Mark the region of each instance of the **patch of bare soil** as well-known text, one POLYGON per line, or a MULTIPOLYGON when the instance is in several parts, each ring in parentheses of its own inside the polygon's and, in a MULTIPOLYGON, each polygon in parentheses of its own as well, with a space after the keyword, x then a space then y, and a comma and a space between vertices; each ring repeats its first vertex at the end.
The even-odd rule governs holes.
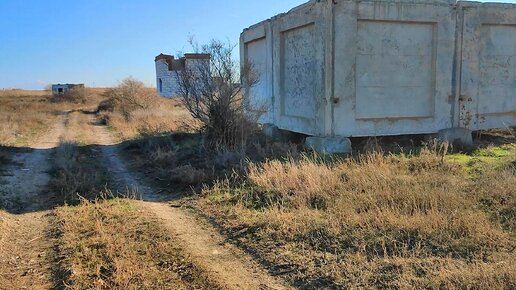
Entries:
POLYGON ((53 148, 58 147, 61 134, 65 131, 66 115, 62 115, 52 129, 43 136, 29 149, 24 152, 15 154, 12 158, 13 163, 7 165, 0 177, 0 208, 4 209, 6 212, 0 210, 0 289, 49 289, 52 285, 50 256, 52 252, 52 245, 47 236, 49 224, 48 218, 51 201, 48 195, 43 191, 50 179, 48 172, 50 168, 49 159, 53 148))
POLYGON ((158 194, 154 193, 153 189, 144 185, 129 171, 124 163, 120 158, 116 147, 111 136, 106 127, 97 124, 94 116, 90 116, 88 124, 92 127, 86 131, 91 133, 87 139, 98 145, 105 145, 100 147, 104 157, 104 164, 110 171, 118 190, 124 192, 130 191, 139 193, 144 201, 139 202, 140 206, 148 215, 157 217, 168 230, 172 236, 181 246, 185 254, 191 257, 193 261, 213 278, 229 289, 285 289, 281 282, 272 277, 246 254, 234 246, 225 242, 224 237, 208 224, 201 221, 185 209, 172 207, 168 204, 163 202, 164 198, 158 194))

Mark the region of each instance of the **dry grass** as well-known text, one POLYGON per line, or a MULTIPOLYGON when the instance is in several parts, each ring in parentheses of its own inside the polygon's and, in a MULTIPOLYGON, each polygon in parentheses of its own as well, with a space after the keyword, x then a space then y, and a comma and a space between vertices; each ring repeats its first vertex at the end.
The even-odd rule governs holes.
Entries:
POLYGON ((269 161, 262 164, 250 164, 245 183, 235 186, 226 181, 204 191, 206 197, 200 203, 202 210, 216 217, 230 235, 236 234, 235 241, 254 252, 276 272, 285 275, 298 287, 362 288, 505 289, 516 288, 515 258, 516 234, 515 222, 516 202, 516 170, 514 166, 516 147, 509 147, 506 155, 494 164, 483 163, 482 174, 471 176, 465 165, 450 161, 437 151, 425 150, 417 156, 393 155, 370 153, 355 159, 324 161, 314 157, 285 161, 269 161))
POLYGON ((187 130, 188 126, 194 123, 190 115, 177 100, 158 99, 154 101, 155 107, 143 109, 136 109, 126 116, 121 112, 106 112, 102 113, 102 117, 111 128, 113 128, 120 139, 125 140, 132 139, 144 136, 158 135, 187 130))
POLYGON ((63 259, 61 273, 68 276, 65 280, 68 289, 216 289, 220 287, 212 282, 209 278, 184 256, 156 219, 141 212, 132 201, 115 199, 110 201, 84 202, 78 207, 64 207, 56 210, 56 226, 60 232, 60 239, 59 252, 63 259))
POLYGON ((110 127, 114 129, 120 139, 125 140, 132 139, 144 136, 159 135, 175 132, 188 130, 197 126, 195 121, 181 103, 179 99, 168 99, 157 96, 155 89, 145 87, 141 82, 131 79, 126 79, 118 86, 110 90, 105 93, 106 100, 99 105, 99 112, 101 116, 110 127))
POLYGON ((28 146, 36 138, 46 132, 55 121, 59 113, 66 111, 83 109, 90 110, 96 107, 103 89, 87 89, 87 101, 81 104, 67 103, 52 103, 50 92, 42 91, 4 90, 0 91, 0 145, 7 146, 28 146))
POLYGON ((81 147, 77 144, 64 142, 54 152, 52 176, 49 186, 57 197, 60 203, 76 204, 83 198, 93 200, 108 186, 109 180, 108 174, 106 169, 99 165, 99 158, 98 153, 94 153, 91 148, 81 147))

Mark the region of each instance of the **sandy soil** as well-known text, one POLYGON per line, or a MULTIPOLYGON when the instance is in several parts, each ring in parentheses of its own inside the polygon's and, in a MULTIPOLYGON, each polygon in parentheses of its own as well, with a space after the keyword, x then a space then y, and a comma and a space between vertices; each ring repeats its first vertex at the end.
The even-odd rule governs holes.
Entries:
POLYGON ((67 116, 63 114, 52 129, 38 140, 26 152, 14 154, 13 159, 14 163, 5 168, 0 179, 0 201, 7 212, 0 211, 0 289, 49 289, 52 285, 51 259, 52 249, 52 244, 47 237, 49 228, 49 218, 51 201, 48 194, 44 190, 50 179, 48 172, 50 168, 49 159, 53 149, 59 145, 60 138, 65 130, 67 116))

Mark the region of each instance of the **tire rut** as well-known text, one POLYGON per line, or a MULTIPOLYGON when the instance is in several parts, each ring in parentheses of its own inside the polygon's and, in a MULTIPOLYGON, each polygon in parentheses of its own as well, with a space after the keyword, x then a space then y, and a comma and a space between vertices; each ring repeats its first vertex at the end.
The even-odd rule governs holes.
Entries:
POLYGON ((49 215, 51 211, 52 201, 48 193, 44 191, 50 180, 49 172, 51 168, 49 160, 54 149, 59 146, 60 139, 66 129, 67 114, 62 114, 51 130, 41 137, 26 151, 13 155, 13 164, 8 165, 6 169, 8 174, 0 177, 0 205, 5 211, 0 211, 0 289, 48 289, 53 286, 52 277, 52 262, 53 246, 48 237, 49 223, 49 215))
POLYGON ((210 225, 196 218, 193 214, 182 208, 174 208, 163 201, 167 198, 155 193, 152 188, 143 184, 128 169, 118 154, 118 149, 110 133, 105 126, 98 126, 94 116, 90 116, 89 122, 91 129, 87 131, 91 133, 90 140, 93 144, 98 144, 103 156, 103 163, 109 170, 115 182, 116 189, 120 192, 136 192, 143 199, 137 203, 145 212, 158 218, 176 241, 180 244, 185 253, 191 257, 196 263, 213 278, 219 281, 229 289, 287 289, 282 282, 268 274, 265 270, 248 255, 233 245, 226 243, 224 237, 210 225))

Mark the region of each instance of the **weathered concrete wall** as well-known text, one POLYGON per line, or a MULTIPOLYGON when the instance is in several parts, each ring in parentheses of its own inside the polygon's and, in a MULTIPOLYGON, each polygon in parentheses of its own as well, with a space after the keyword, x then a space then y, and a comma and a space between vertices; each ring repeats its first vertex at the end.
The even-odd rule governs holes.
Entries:
POLYGON ((516 5, 481 4, 448 0, 345 1, 341 0, 313 1, 251 27, 243 32, 241 38, 241 59, 254 63, 262 78, 260 84, 245 93, 250 100, 267 104, 267 113, 262 122, 273 123, 282 129, 318 136, 361 136, 430 133, 458 126, 479 129, 516 125, 516 72, 516 5), (466 123, 467 113, 474 117, 466 123))
POLYGON ((516 126, 516 5, 506 4, 463 2, 459 2, 458 8, 459 18, 458 33, 461 37, 459 56, 461 60, 460 93, 457 104, 458 110, 458 124, 462 127, 474 130, 492 128, 501 128, 511 126, 516 126))
MULTIPOLYGON (((248 108, 254 115, 258 117, 260 123, 273 123, 274 118, 273 95, 273 72, 272 59, 273 55, 272 50, 272 34, 270 21, 266 21, 249 29, 247 33, 241 35, 241 42, 242 44, 240 48, 242 59, 253 65, 253 69, 258 78, 258 83, 245 92, 245 97, 248 101, 248 108)), ((245 61, 241 63, 246 64, 245 61)))
POLYGON ((455 13, 450 1, 431 2, 419 1, 370 1, 358 2, 338 2, 334 9, 335 18, 334 61, 334 91, 336 102, 332 110, 334 123, 333 130, 328 133, 344 136, 362 136, 389 135, 436 132, 442 129, 451 127, 451 113, 452 104, 449 99, 452 94, 453 61, 455 34, 455 13), (350 28, 340 30, 345 26, 350 28))

